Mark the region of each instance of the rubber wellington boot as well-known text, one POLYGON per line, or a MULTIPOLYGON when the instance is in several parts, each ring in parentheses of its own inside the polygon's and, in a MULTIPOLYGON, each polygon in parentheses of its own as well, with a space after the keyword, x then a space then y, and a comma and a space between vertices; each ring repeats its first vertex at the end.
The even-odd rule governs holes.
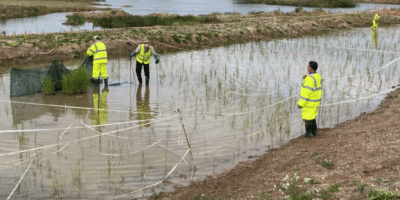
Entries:
POLYGON ((100 84, 100 79, 94 79, 94 84, 95 86, 99 86, 100 84))
POLYGON ((105 87, 108 87, 108 78, 106 79, 104 79, 104 83, 105 87))
POLYGON ((149 78, 146 78, 146 85, 149 85, 149 78))

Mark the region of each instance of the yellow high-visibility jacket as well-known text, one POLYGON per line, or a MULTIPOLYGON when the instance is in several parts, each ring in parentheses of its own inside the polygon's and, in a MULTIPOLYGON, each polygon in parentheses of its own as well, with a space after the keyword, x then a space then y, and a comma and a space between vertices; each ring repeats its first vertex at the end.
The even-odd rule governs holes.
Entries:
POLYGON ((321 99, 322 95, 322 77, 317 73, 312 73, 314 74, 309 74, 303 81, 300 96, 300 98, 298 102, 298 105, 302 107, 302 119, 306 120, 310 120, 314 119, 317 115, 317 110, 320 104, 321 99))
POLYGON ((93 64, 106 63, 107 63, 107 53, 105 44, 102 42, 98 42, 94 44, 87 50, 87 55, 90 56, 94 55, 93 56, 93 64))
POLYGON ((136 52, 137 52, 136 59, 139 63, 149 64, 151 59, 151 56, 155 54, 155 52, 152 46, 151 45, 149 51, 145 53, 144 48, 144 44, 141 44, 137 47, 136 52))
POLYGON ((378 23, 375 23, 377 22, 375 21, 380 19, 380 17, 377 13, 374 17, 373 22, 373 26, 370 28, 376 28, 377 30, 378 26, 378 23))

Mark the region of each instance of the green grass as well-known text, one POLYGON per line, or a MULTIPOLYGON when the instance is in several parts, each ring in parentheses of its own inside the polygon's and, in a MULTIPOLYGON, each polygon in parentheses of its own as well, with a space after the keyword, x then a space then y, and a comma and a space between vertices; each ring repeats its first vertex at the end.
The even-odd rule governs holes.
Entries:
POLYGON ((339 192, 339 187, 343 186, 343 184, 339 182, 337 183, 331 184, 329 188, 329 192, 339 192))
POLYGON ((370 190, 372 191, 368 192, 368 200, 391 200, 400 199, 400 194, 399 194, 392 192, 388 192, 384 190, 380 190, 374 189, 376 190, 370 190))
POLYGON ((67 21, 64 23, 62 24, 67 25, 80 25, 84 24, 84 23, 86 20, 87 19, 83 16, 76 13, 75 14, 71 16, 67 16, 67 21))
POLYGON ((334 162, 332 161, 323 160, 321 161, 322 160, 317 160, 317 163, 321 166, 325 168, 330 169, 334 166, 334 162))
POLYGON ((86 71, 86 67, 82 66, 68 74, 62 75, 62 89, 63 93, 71 95, 76 94, 81 94, 86 92, 88 88, 89 84, 89 78, 86 71))
POLYGON ((170 37, 176 42, 179 43, 181 43, 181 41, 179 37, 180 36, 178 36, 175 34, 170 37))
POLYGON ((217 16, 204 16, 200 17, 194 16, 188 15, 190 16, 178 16, 169 18, 156 16, 128 16, 110 17, 94 18, 93 21, 94 26, 99 26, 105 28, 113 28, 134 27, 153 26, 157 25, 168 26, 179 24, 180 25, 186 25, 200 23, 218 23, 222 21, 215 17, 217 16))
POLYGON ((42 85, 44 93, 44 94, 49 95, 51 95, 55 93, 55 90, 53 82, 50 76, 46 76, 46 77, 43 82, 42 85))
MULTIPOLYGON (((291 6, 312 7, 319 7, 334 8, 341 7, 339 8, 355 7, 356 4, 355 4, 354 0, 318 0, 320 1, 312 0, 245 0, 244 3, 246 4, 250 3, 263 4, 280 5, 291 6)), ((252 13, 255 14, 257 13, 252 13)))

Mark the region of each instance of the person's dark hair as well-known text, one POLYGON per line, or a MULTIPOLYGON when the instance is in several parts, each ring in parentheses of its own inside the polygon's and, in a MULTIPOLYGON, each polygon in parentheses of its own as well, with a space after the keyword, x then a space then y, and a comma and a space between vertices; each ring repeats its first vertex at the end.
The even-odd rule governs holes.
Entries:
POLYGON ((318 69, 318 66, 317 62, 313 61, 310 61, 309 64, 311 68, 315 71, 318 69))

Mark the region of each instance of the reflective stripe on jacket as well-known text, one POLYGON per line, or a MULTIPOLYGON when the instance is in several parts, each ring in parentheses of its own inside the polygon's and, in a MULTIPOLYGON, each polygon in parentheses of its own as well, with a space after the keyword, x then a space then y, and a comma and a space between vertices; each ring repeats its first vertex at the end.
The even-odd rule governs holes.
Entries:
POLYGON ((138 50, 140 52, 136 52, 138 53, 136 56, 136 60, 140 63, 149 64, 150 62, 151 57, 154 53, 154 50, 152 46, 150 46, 150 48, 148 52, 145 52, 144 44, 140 44, 142 45, 139 45, 138 50))
POLYGON ((303 81, 300 96, 298 103, 299 106, 303 107, 302 112, 302 118, 308 120, 315 119, 315 118, 317 114, 317 110, 321 100, 322 94, 322 77, 317 73, 313 73, 315 74, 309 74, 303 81))
POLYGON ((87 50, 87 55, 90 56, 94 55, 93 56, 93 64, 103 63, 107 63, 107 53, 105 44, 101 42, 98 42, 94 44, 87 50))

